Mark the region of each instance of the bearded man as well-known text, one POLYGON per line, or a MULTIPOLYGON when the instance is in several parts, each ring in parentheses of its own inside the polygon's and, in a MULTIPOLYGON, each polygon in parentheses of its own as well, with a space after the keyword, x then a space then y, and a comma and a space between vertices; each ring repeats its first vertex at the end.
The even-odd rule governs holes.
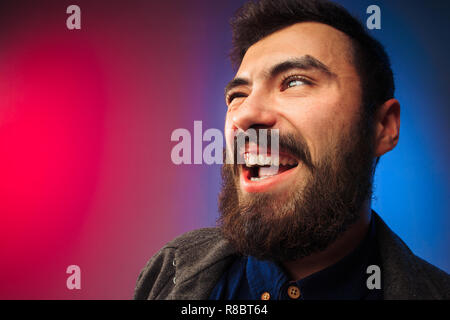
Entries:
POLYGON ((394 97, 394 81, 389 59, 382 45, 368 34, 362 25, 343 8, 327 1, 301 0, 264 0, 245 4, 232 20, 233 38, 232 60, 239 71, 225 88, 227 111, 225 129, 228 150, 234 151, 234 159, 243 158, 244 162, 225 163, 222 168, 223 186, 219 198, 219 227, 196 230, 183 235, 164 246, 148 263, 139 276, 135 293, 135 299, 192 299, 297 300, 340 299, 363 300, 394 299, 450 299, 450 284, 448 274, 429 264, 412 253, 371 208, 372 186, 375 169, 380 157, 395 148, 399 140, 400 118, 400 104, 394 97), (277 135, 277 157, 259 143, 263 133, 271 137, 277 135), (251 130, 257 132, 258 140, 236 147, 237 137, 251 130))

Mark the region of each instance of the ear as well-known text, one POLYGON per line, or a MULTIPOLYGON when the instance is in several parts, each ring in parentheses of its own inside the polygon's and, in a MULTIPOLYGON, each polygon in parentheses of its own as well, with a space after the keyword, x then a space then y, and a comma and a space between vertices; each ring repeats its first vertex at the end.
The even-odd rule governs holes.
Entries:
POLYGON ((376 114, 375 119, 375 156, 378 157, 392 150, 397 144, 399 139, 400 125, 400 105, 397 99, 390 99, 380 106, 376 114))

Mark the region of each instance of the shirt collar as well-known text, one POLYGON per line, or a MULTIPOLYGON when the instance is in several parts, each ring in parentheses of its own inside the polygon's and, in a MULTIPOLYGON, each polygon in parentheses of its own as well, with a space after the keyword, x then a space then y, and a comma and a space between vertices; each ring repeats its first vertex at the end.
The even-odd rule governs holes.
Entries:
POLYGON ((366 282, 368 276, 366 272, 368 265, 377 263, 377 251, 375 235, 375 226, 373 218, 366 236, 356 249, 335 264, 298 281, 289 281, 288 277, 282 267, 278 263, 271 261, 263 261, 251 256, 247 257, 246 274, 249 287, 254 299, 260 300, 263 293, 269 292, 271 299, 288 299, 287 288, 292 285, 296 286, 300 289, 301 295, 301 299, 337 299, 341 300, 350 299, 363 299, 368 293, 366 282))
POLYGON ((255 257, 249 256, 247 260, 246 273, 250 292, 253 300, 261 300, 261 295, 266 292, 270 294, 270 297, 277 297, 281 288, 288 280, 288 278, 280 266, 271 261, 261 260, 256 259, 255 257))

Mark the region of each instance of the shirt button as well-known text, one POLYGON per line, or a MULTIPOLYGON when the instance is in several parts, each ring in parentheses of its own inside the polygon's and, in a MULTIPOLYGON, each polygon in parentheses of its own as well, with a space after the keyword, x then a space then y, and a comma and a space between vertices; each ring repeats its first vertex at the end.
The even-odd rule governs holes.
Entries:
POLYGON ((270 298, 270 293, 268 292, 264 292, 261 296, 261 300, 269 300, 270 298))
POLYGON ((292 299, 298 299, 300 296, 300 289, 296 286, 289 286, 287 290, 288 296, 292 299))

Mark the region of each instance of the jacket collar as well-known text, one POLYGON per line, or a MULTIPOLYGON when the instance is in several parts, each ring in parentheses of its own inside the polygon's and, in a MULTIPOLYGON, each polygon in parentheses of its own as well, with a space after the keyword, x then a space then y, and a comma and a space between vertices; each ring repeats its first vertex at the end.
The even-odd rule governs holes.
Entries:
MULTIPOLYGON (((175 256, 176 266, 176 282, 170 298, 175 299, 208 299, 210 293, 219 280, 223 273, 228 267, 237 253, 229 243, 221 234, 220 229, 216 228, 204 229, 198 240, 180 244, 176 246, 175 256)), ((427 282, 420 267, 417 263, 418 259, 398 236, 394 234, 379 216, 373 211, 377 232, 376 236, 380 251, 382 279, 385 299, 439 299, 439 293, 429 280, 427 282)))

